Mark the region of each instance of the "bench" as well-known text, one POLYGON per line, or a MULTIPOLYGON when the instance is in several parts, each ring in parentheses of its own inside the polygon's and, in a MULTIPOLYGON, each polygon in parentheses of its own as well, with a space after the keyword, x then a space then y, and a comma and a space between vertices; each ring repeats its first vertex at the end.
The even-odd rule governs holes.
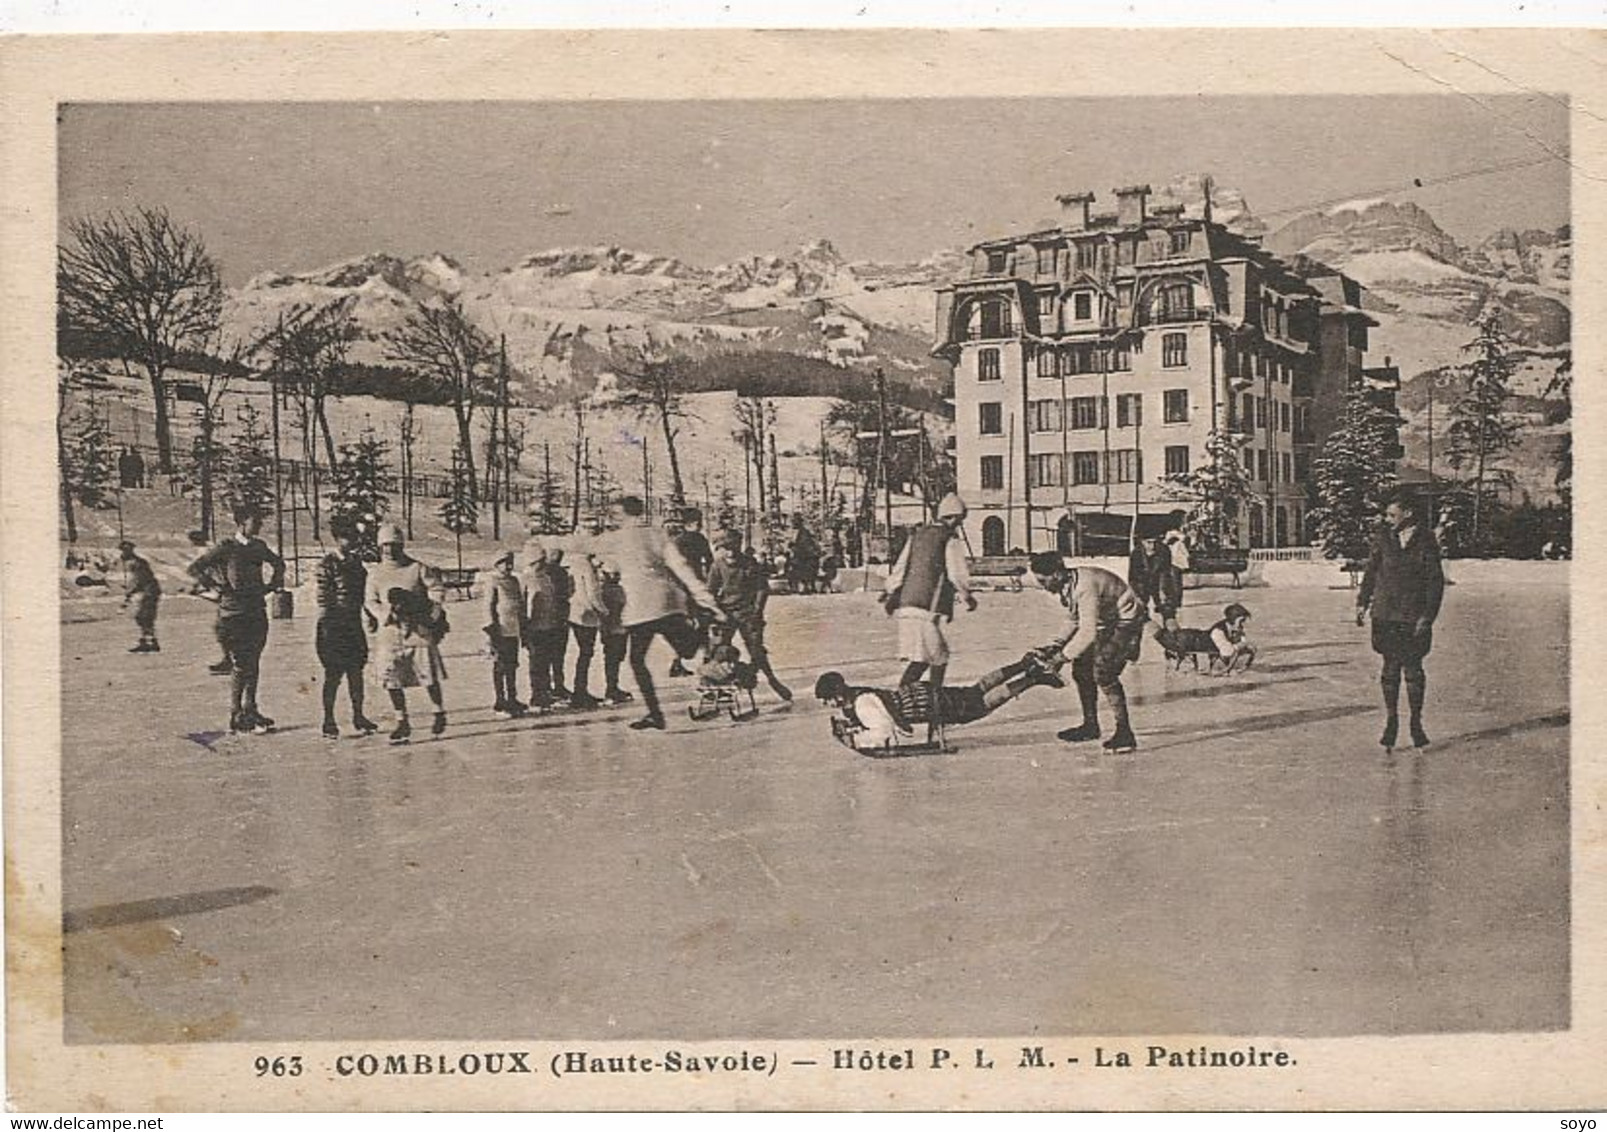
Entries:
POLYGON ((1242 576, 1249 571, 1249 552, 1241 550, 1228 550, 1210 551, 1192 550, 1190 554, 1190 565, 1184 573, 1195 576, 1218 575, 1232 575, 1234 589, 1242 589, 1242 576))
POLYGON ((441 586, 448 596, 455 593, 465 600, 473 598, 473 590, 479 571, 473 568, 449 568, 440 568, 438 572, 441 586))
POLYGON ((989 580, 987 589, 1006 589, 1017 592, 1023 589, 1022 579, 1028 572, 1028 555, 985 555, 971 558, 967 564, 972 581, 989 580))

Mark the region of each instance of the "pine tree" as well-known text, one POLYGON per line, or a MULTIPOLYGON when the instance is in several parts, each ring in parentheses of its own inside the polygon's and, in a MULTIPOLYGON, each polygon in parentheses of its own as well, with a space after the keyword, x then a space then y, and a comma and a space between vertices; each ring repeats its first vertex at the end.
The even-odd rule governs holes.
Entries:
POLYGON ((371 555, 377 552, 376 538, 379 524, 389 509, 389 498, 386 486, 389 476, 386 460, 390 446, 366 430, 356 443, 340 445, 333 471, 334 488, 331 504, 331 522, 349 522, 357 534, 357 542, 363 553, 371 555))
POLYGON ((567 532, 569 528, 564 515, 565 510, 559 471, 552 466, 550 448, 544 444, 542 468, 537 475, 534 497, 529 517, 530 533, 540 535, 557 535, 567 532))
POLYGON ((461 444, 453 449, 448 496, 440 508, 439 515, 443 526, 454 534, 458 569, 462 570, 462 534, 477 531, 478 511, 473 467, 461 444))
POLYGON ((1329 436, 1313 466, 1319 503, 1308 516, 1326 557, 1355 561, 1366 556, 1386 495, 1397 483, 1391 449, 1395 442, 1398 419, 1371 401, 1364 385, 1358 385, 1347 392, 1344 417, 1340 426, 1329 436))
POLYGON ((68 439, 69 460, 63 471, 74 497, 86 507, 100 509, 111 505, 108 497, 112 490, 115 477, 115 465, 110 432, 92 399, 68 439))
POLYGON ((239 431, 223 464, 224 478, 223 500, 232 511, 245 510, 264 517, 273 510, 276 504, 273 465, 268 433, 255 406, 247 403, 239 413, 239 431))
POLYGON ((1242 436, 1220 429, 1213 429, 1207 439, 1203 462, 1193 470, 1164 477, 1163 488, 1168 497, 1191 502, 1183 521, 1184 530, 1194 544, 1206 550, 1222 549, 1231 533, 1236 540, 1238 516, 1247 501, 1255 496, 1239 455, 1242 436))
POLYGON ((1464 348, 1474 359, 1460 368, 1467 378, 1467 389, 1453 408, 1448 433, 1447 458, 1452 467, 1467 473, 1464 483, 1472 497, 1471 545, 1476 554, 1482 547, 1485 513, 1495 490, 1512 482, 1512 471, 1499 465, 1518 443, 1519 423, 1507 420, 1503 409, 1512 395, 1511 380, 1519 365, 1510 336, 1502 329, 1496 313, 1486 314, 1476 322, 1477 334, 1464 348))

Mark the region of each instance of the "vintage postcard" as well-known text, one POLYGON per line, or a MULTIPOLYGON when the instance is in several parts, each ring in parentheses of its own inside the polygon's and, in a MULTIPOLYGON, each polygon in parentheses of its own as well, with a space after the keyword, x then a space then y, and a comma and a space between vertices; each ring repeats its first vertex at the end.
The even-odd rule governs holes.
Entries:
POLYGON ((1569 31, 679 32, 14 39, 0 44, 0 322, 8 1100, 17 1110, 694 1109, 1600 1109, 1606 1029, 1599 620, 1600 444, 1574 444, 1576 348, 1581 426, 1599 426, 1602 336, 1571 314, 1600 308, 1607 133, 1600 34, 1569 31))

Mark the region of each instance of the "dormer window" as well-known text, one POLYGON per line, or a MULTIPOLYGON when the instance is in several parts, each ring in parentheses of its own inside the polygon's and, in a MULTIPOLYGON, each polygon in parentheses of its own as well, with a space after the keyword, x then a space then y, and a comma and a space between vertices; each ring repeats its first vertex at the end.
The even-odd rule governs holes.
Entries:
POLYGON ((1173 230, 1170 235, 1171 254, 1175 256, 1184 255, 1189 252, 1191 234, 1188 229, 1173 230))
POLYGON ((1005 273, 1007 268, 1008 254, 1005 249, 989 249, 986 253, 986 270, 989 275, 1001 275, 1005 273))
POLYGON ((1086 290, 1073 293, 1073 316, 1076 321, 1086 321, 1092 318, 1092 294, 1086 290))

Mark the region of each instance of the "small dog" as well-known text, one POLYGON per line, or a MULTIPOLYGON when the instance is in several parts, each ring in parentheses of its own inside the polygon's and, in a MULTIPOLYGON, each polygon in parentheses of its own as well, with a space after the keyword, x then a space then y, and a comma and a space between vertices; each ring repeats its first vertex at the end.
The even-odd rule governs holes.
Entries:
POLYGON ((1173 663, 1174 671, 1180 671, 1184 660, 1192 661, 1194 672, 1199 672, 1199 655, 1208 656, 1207 674, 1214 672, 1218 664, 1226 665, 1209 630, 1193 628, 1180 628, 1174 632, 1163 629, 1156 631, 1155 638, 1161 645, 1168 660, 1173 663))

